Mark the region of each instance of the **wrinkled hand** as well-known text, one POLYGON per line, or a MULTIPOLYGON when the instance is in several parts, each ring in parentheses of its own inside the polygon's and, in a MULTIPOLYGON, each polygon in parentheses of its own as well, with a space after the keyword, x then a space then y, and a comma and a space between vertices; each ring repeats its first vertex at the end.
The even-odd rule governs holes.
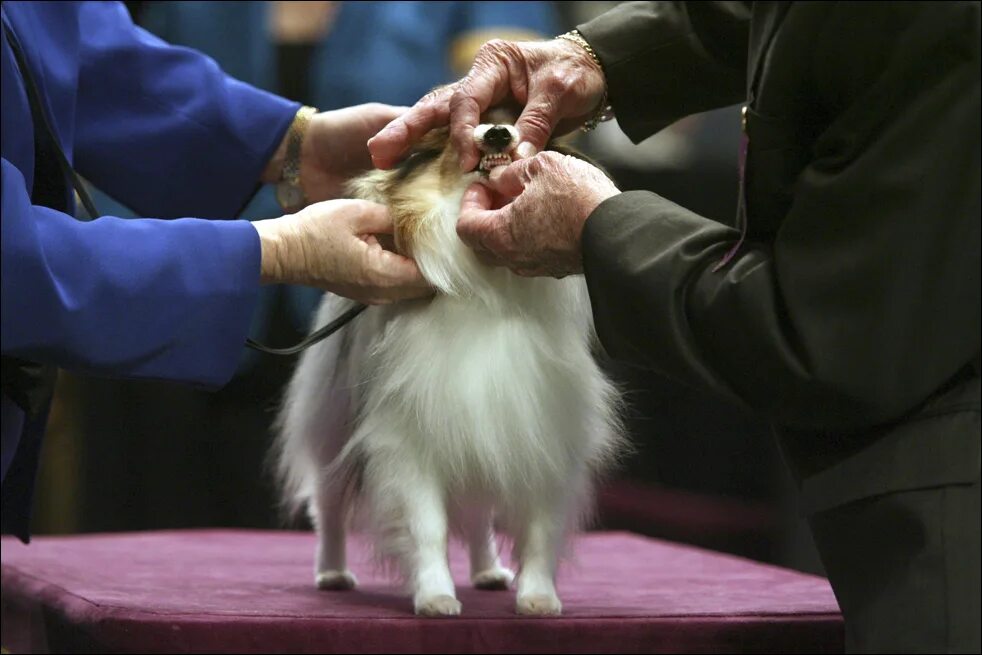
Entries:
POLYGON ((432 294, 432 290, 422 277, 414 261, 383 248, 378 239, 392 233, 392 223, 384 206, 362 200, 333 200, 310 205, 295 214, 253 223, 259 233, 262 246, 262 282, 300 284, 317 287, 366 304, 382 304, 404 299, 424 297, 432 294))
MULTIPOLYGON (((369 103, 316 114, 310 121, 301 148, 300 184, 309 202, 313 203, 336 198, 342 195, 345 182, 354 176, 372 167, 372 162, 365 144, 367 139, 406 110, 406 107, 397 107, 376 103, 369 103)), ((262 173, 262 182, 277 183, 280 179, 287 148, 287 134, 262 173)))
POLYGON ((406 113, 394 120, 368 143, 374 164, 380 168, 391 168, 405 152, 431 129, 450 123, 453 141, 458 151, 462 170, 474 170, 480 156, 472 136, 482 113, 491 107, 510 101, 525 108, 515 125, 522 139, 517 150, 519 157, 528 157, 542 150, 553 133, 563 134, 581 125, 594 114, 603 98, 605 83, 602 71, 583 48, 566 40, 554 40, 542 42, 511 42, 492 40, 481 48, 468 75, 457 83, 437 89, 423 98, 406 113))
POLYGON ((620 192, 601 170, 580 159, 548 151, 493 170, 488 183, 473 184, 465 193, 456 232, 486 263, 506 266, 519 275, 561 277, 582 272, 581 239, 584 225, 588 217, 601 202, 620 192))

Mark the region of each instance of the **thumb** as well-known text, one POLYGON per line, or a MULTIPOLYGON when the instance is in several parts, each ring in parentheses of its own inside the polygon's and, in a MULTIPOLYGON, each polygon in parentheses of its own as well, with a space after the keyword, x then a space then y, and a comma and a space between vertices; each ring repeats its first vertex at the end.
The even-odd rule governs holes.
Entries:
POLYGON ((375 203, 364 201, 358 209, 357 213, 353 216, 352 224, 355 230, 359 234, 392 234, 394 231, 394 226, 391 218, 386 208, 382 205, 375 203))
POLYGON ((495 167, 489 174, 488 182, 494 191, 509 199, 514 198, 521 194, 531 177, 531 168, 534 158, 515 160, 506 166, 495 167))
POLYGON ((486 185, 479 182, 475 182, 468 187, 463 195, 461 207, 461 216, 467 214, 484 212, 491 209, 492 205, 492 197, 490 192, 486 185))
POLYGON ((497 213, 491 210, 493 199, 491 192, 484 184, 474 183, 466 190, 463 196, 460 214, 457 224, 457 234, 466 243, 472 247, 480 247, 482 243, 482 237, 497 213))

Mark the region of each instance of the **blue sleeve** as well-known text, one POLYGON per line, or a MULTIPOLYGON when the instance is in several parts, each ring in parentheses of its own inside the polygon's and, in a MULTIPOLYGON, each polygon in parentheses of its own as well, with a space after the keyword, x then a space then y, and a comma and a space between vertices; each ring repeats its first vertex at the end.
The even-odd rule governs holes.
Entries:
POLYGON ((31 205, 22 173, 6 159, 2 159, 2 353, 88 373, 137 378, 163 379, 215 387, 230 380, 243 346, 259 287, 260 243, 254 227, 245 221, 126 219, 107 217, 84 223, 50 208, 31 205))
POLYGON ((262 170, 285 133, 299 105, 227 77, 213 60, 193 50, 170 45, 133 24, 123 4, 92 2, 79 7, 79 75, 76 114, 75 167, 97 186, 140 214, 168 218, 191 215, 208 218, 233 218, 254 191, 262 170))

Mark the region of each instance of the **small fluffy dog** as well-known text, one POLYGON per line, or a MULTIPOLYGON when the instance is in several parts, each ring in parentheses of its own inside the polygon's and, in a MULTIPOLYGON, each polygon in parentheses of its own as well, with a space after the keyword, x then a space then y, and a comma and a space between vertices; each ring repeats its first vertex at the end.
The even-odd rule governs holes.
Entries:
MULTIPOLYGON (((463 191, 485 173, 461 173, 446 129, 433 131, 401 165, 391 171, 373 171, 352 182, 352 196, 386 204, 394 220, 396 250, 413 257, 438 294, 430 299, 369 308, 342 332, 304 352, 289 387, 280 419, 276 453, 285 501, 295 510, 305 504, 318 535, 315 582, 322 589, 351 589, 357 582, 346 563, 345 538, 348 521, 356 513, 374 535, 379 559, 397 568, 412 590, 415 613, 428 616, 458 615, 461 609, 447 563, 448 536, 459 535, 469 546, 471 582, 481 589, 506 589, 515 576, 499 559, 495 528, 511 538, 520 569, 517 578, 517 612, 528 615, 556 615, 562 612, 554 580, 567 535, 581 527, 590 509, 594 476, 610 461, 620 443, 616 391, 592 358, 593 326, 585 282, 581 275, 563 279, 518 277, 506 269, 483 265, 455 232, 463 191)), ((475 138, 484 153, 480 169, 509 161, 518 136, 510 121, 491 121, 475 129, 475 138)), ((335 318, 351 306, 351 301, 327 294, 318 309, 317 326, 335 318)))

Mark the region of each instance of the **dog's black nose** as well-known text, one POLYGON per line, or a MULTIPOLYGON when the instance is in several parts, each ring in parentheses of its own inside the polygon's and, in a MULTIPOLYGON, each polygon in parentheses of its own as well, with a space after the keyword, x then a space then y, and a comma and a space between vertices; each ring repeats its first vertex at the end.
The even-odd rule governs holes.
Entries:
POLYGON ((500 152, 509 146, 512 139, 511 134, 507 127, 500 126, 496 126, 488 129, 485 133, 483 139, 483 143, 490 148, 500 152))

